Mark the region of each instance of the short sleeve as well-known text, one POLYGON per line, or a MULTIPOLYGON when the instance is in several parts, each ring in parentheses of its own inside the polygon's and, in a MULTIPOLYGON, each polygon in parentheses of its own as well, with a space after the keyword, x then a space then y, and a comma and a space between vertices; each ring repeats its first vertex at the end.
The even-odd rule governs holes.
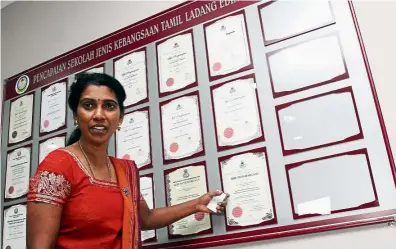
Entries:
POLYGON ((73 177, 72 166, 67 153, 60 150, 57 150, 50 153, 42 162, 39 166, 34 176, 29 179, 29 189, 27 197, 27 201, 34 202, 42 202, 51 204, 62 207, 71 193, 72 184, 71 180, 73 177))

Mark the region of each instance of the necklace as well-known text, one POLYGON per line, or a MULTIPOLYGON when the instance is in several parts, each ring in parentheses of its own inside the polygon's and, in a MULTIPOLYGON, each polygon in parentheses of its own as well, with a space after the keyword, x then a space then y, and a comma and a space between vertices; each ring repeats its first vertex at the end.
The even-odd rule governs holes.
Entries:
MULTIPOLYGON (((82 147, 80 140, 78 142, 81 152, 82 150, 83 155, 88 163, 89 168, 91 173, 94 178, 95 178, 95 177, 90 161, 87 156, 83 148, 82 147)), ((112 174, 110 164, 109 157, 107 156, 106 155, 107 167, 110 179, 111 182, 112 179, 112 174)))

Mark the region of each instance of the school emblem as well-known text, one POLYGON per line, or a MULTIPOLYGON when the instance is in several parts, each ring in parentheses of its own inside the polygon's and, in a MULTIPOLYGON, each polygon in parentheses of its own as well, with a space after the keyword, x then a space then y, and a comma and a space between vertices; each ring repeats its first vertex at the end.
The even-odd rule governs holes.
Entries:
POLYGON ((23 93, 28 89, 29 85, 29 77, 27 75, 23 75, 18 78, 18 79, 15 86, 15 89, 18 94, 22 94, 23 93))

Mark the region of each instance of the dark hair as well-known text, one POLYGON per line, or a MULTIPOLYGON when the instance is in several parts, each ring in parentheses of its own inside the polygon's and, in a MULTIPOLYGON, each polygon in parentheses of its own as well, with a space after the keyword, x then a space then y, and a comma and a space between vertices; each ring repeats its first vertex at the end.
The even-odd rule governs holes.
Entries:
MULTIPOLYGON (((125 90, 119 81, 113 77, 109 75, 102 73, 81 73, 76 77, 76 81, 71 85, 70 90, 68 101, 69 108, 72 110, 74 115, 76 115, 80 99, 82 93, 89 85, 102 86, 106 86, 112 90, 115 94, 120 108, 121 115, 123 115, 125 110, 124 103, 126 96, 125 90)), ((81 136, 81 130, 77 127, 71 134, 67 142, 67 146, 72 144, 78 141, 81 136)))

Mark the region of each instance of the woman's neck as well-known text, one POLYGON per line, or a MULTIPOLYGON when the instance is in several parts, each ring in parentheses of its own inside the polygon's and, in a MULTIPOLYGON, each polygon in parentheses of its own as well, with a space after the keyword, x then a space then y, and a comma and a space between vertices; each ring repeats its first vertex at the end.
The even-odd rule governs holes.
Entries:
POLYGON ((79 142, 82 150, 83 150, 82 153, 85 153, 89 160, 91 164, 92 164, 96 167, 106 167, 107 165, 107 148, 108 144, 93 144, 85 141, 83 137, 81 137, 79 142))

